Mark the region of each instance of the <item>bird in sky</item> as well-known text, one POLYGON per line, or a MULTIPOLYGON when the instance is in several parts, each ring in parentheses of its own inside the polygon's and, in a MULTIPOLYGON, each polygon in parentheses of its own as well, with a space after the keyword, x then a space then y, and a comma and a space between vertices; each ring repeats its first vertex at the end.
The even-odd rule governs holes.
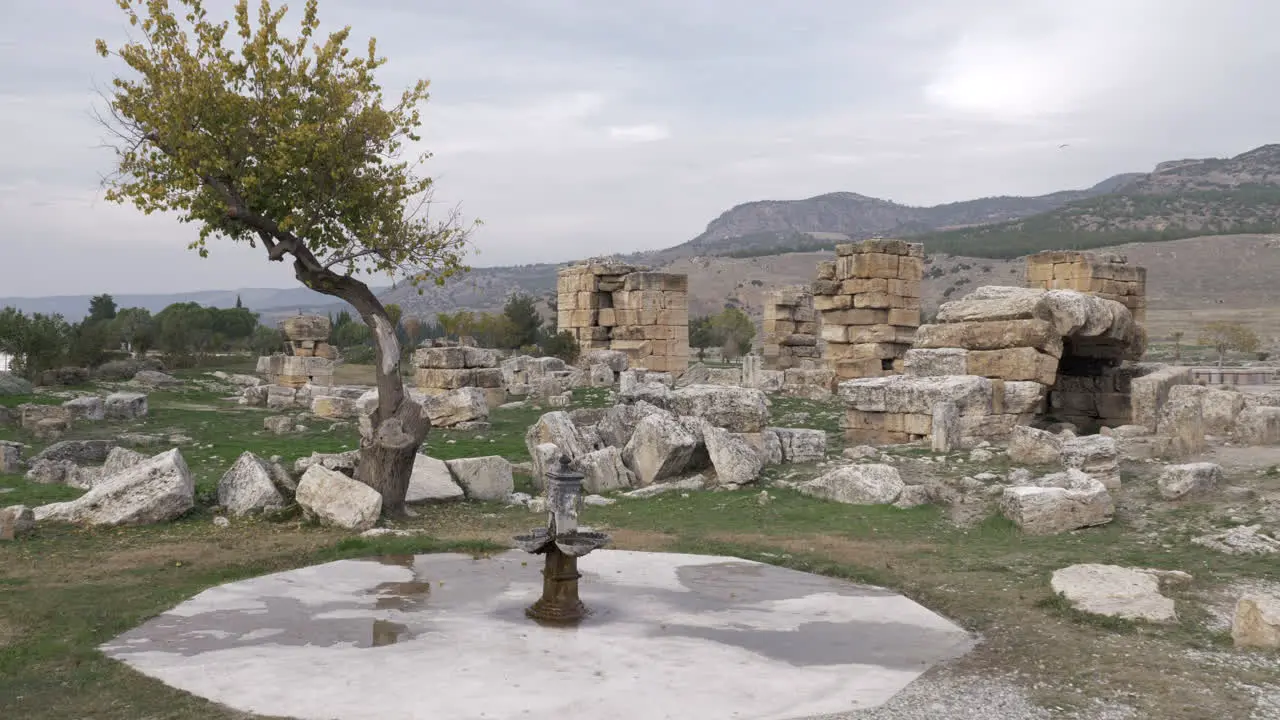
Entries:
POLYGON ((1063 143, 1058 146, 1060 150, 1061 149, 1069 147, 1069 144, 1067 143, 1063 143))

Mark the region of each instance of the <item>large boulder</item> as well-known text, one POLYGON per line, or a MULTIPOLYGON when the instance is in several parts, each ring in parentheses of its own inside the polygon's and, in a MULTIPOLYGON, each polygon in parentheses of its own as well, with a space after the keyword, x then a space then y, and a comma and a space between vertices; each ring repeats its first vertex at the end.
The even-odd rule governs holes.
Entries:
POLYGON ((1202 412, 1206 431, 1212 435, 1227 436, 1231 434, 1235 428, 1237 417, 1245 408, 1245 396, 1238 391, 1225 389, 1211 389, 1202 395, 1202 412))
POLYGON ((990 379, 973 375, 923 377, 896 376, 848 380, 838 384, 838 393, 850 409, 865 412, 884 412, 903 414, 931 415, 935 406, 941 402, 954 402, 961 415, 985 415, 991 412, 993 387, 990 379))
POLYGON ((134 420, 145 418, 149 411, 147 395, 140 393, 119 392, 109 395, 105 400, 105 414, 107 419, 114 420, 134 420))
POLYGON ((23 444, 11 441, 0 441, 0 474, 7 474, 20 472, 23 466, 22 456, 23 444))
POLYGON ((1114 438, 1100 435, 1077 436, 1064 439, 1061 448, 1061 458, 1065 468, 1079 470, 1096 479, 1109 489, 1118 489, 1121 483, 1118 447, 1114 438))
POLYGON ((337 472, 317 464, 309 467, 303 475, 297 489, 296 501, 306 514, 323 524, 359 531, 368 530, 375 525, 381 513, 382 496, 371 487, 337 472))
POLYGON ((188 512, 194 505, 194 480, 179 450, 175 448, 124 470, 95 484, 89 491, 76 500, 37 507, 35 512, 38 522, 47 520, 96 525, 139 525, 171 521, 188 512))
POLYGON ((1026 533, 1033 535, 1049 535, 1110 522, 1114 514, 1114 503, 1105 486, 1100 482, 1077 470, 1069 470, 1032 481, 1032 484, 1004 488, 1000 503, 1001 513, 1026 533))
POLYGON ((105 462, 115 444, 109 440, 70 440, 55 443, 49 446, 32 458, 32 462, 44 460, 57 461, 69 461, 79 465, 92 464, 99 464, 105 462))
POLYGON ((1063 438, 1052 433, 1027 426, 1015 426, 1011 434, 1008 449, 1008 455, 1011 463, 1022 465, 1056 465, 1062 460, 1063 438))
POLYGON ((586 492, 596 494, 635 486, 637 482, 635 474, 625 465, 620 448, 608 446, 601 449, 586 453, 573 461, 573 467, 584 475, 583 487, 586 492))
POLYGON ((628 369, 628 359, 626 353, 616 350, 592 350, 585 353, 579 360, 579 364, 585 367, 591 367, 597 365, 605 365, 614 373, 620 373, 628 369))
POLYGON ((1262 406, 1248 407, 1240 412, 1236 419, 1234 437, 1240 443, 1246 445, 1275 445, 1280 444, 1280 407, 1262 406))
POLYGON ((415 458, 405 499, 407 503, 437 502, 463 499, 465 495, 464 490, 456 483, 448 465, 443 461, 419 453, 415 458))
POLYGON ((877 504, 893 504, 902 493, 905 486, 897 469, 890 465, 880 464, 861 464, 840 467, 811 480, 795 485, 795 489, 804 494, 823 499, 848 504, 866 505, 877 504))
POLYGON ((356 418, 360 414, 356 399, 346 397, 318 395, 311 398, 311 413, 318 417, 329 419, 343 419, 356 418))
POLYGON ((218 503, 234 516, 242 516, 246 514, 285 505, 286 499, 273 476, 284 469, 270 464, 251 452, 244 452, 220 479, 217 489, 218 503))
POLYGON ((105 419, 105 404, 102 398, 97 396, 82 396, 62 403, 62 407, 68 410, 73 419, 89 421, 101 421, 105 419))
POLYGON ((536 477, 541 477, 548 469, 540 463, 539 455, 536 451, 537 446, 548 443, 557 446, 562 454, 567 455, 571 461, 580 457, 590 450, 576 425, 566 411, 552 411, 541 416, 526 432, 525 441, 534 465, 533 471, 536 477))
POLYGON ((821 461, 825 456, 827 447, 827 434, 821 430, 802 428, 782 428, 772 427, 765 430, 777 438, 781 455, 780 462, 789 463, 804 463, 821 461))
POLYGON ((467 498, 475 500, 496 501, 503 501, 510 497, 514 490, 513 470, 510 462, 501 456, 486 456, 451 460, 445 462, 454 479, 462 488, 467 498))
POLYGON ((130 468, 147 461, 147 456, 126 447, 112 447, 108 454, 101 469, 101 474, 103 478, 111 477, 130 468))
POLYGON ((678 475, 688 466, 698 445, 697 437, 691 433, 674 417, 667 413, 647 415, 638 422, 630 440, 624 448, 622 454, 624 463, 635 474, 639 485, 644 486, 678 475))
POLYGON ((182 384, 181 380, 162 372, 153 370, 141 370, 134 375, 133 381, 140 384, 155 388, 174 387, 182 384))
POLYGON ((1156 481, 1162 498, 1171 500, 1202 496, 1212 491, 1221 483, 1223 476, 1223 469, 1215 463, 1202 462, 1168 466, 1156 481))
POLYGON ((0 396, 29 395, 34 392, 34 386, 28 381, 18 376, 8 372, 0 372, 0 396))
POLYGON ((415 397, 422 405, 424 414, 434 427, 451 427, 461 423, 487 420, 489 416, 489 407, 484 390, 477 387, 463 387, 443 393, 415 397))
POLYGON ((670 409, 677 415, 698 417, 717 427, 723 428, 731 432, 746 433, 762 432, 768 422, 768 402, 765 393, 759 389, 713 385, 694 385, 674 391, 671 396, 670 409))
POLYGON ((1164 623, 1176 621, 1174 601, 1160 593, 1162 576, 1172 579, 1190 579, 1181 573, 1170 573, 1100 564, 1077 564, 1057 570, 1052 575, 1051 588, 1067 600, 1074 608, 1087 613, 1125 619, 1164 623))
POLYGON ((294 465, 294 471, 296 475, 303 475, 310 467, 317 465, 343 474, 353 479, 360 459, 360 450, 352 450, 340 453, 323 453, 313 452, 310 456, 298 459, 294 465))
POLYGON ((1267 555, 1280 553, 1280 539, 1264 534, 1260 524, 1229 528, 1222 532, 1193 538, 1192 543, 1233 555, 1267 555))
POLYGON ((1249 647, 1271 649, 1280 649, 1280 596, 1257 593, 1249 593, 1238 599, 1232 623, 1231 633, 1235 647, 1249 647))
POLYGON ((666 412, 656 406, 643 401, 633 403, 617 405, 604 409, 599 419, 594 425, 601 443, 605 446, 625 447, 640 419, 648 415, 666 412))
POLYGON ((708 425, 702 430, 705 446, 712 466, 715 470, 718 484, 723 485, 741 485, 754 482, 765 465, 765 458, 759 449, 741 435, 716 427, 708 425))
POLYGON ((59 484, 82 489, 89 489, 102 476, 94 469, 82 468, 70 460, 32 459, 24 478, 29 482, 39 484, 59 484))
POLYGON ((1200 386, 1190 386, 1180 385, 1170 389, 1168 398, 1160 411, 1157 429, 1159 435, 1170 438, 1169 453, 1176 457, 1183 457, 1201 452, 1207 447, 1202 397, 1206 389, 1200 386))

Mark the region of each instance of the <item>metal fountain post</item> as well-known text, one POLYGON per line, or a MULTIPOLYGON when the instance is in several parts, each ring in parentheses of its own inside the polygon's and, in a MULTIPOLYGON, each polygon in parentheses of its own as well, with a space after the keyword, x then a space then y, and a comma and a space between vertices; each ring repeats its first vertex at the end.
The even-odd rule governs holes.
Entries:
POLYGON ((546 471, 546 488, 548 512, 548 527, 515 538, 517 545, 529 553, 545 555, 543 592, 539 600, 526 610, 526 616, 539 621, 556 624, 574 624, 590 613, 579 599, 578 582, 581 576, 577 569, 577 558, 605 545, 611 539, 603 533, 578 531, 578 510, 580 505, 583 475, 572 470, 568 456, 561 455, 557 464, 546 471))

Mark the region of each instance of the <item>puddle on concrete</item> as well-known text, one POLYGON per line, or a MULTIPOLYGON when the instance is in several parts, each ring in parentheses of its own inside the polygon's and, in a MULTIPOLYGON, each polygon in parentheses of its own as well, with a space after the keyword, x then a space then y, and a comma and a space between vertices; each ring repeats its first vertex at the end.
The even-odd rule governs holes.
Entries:
POLYGON ((403 555, 398 554, 394 555, 384 555, 367 558, 362 558, 362 560, 377 562, 385 565, 396 566, 413 569, 415 560, 415 556, 411 554, 405 554, 403 555))
POLYGON ((370 592, 377 596, 375 603, 375 609, 405 611, 421 609, 426 605, 431 589, 431 582, 417 581, 408 582, 388 582, 379 584, 370 592))
POLYGON ((394 644, 403 640, 410 639, 414 636, 410 633, 408 626, 383 620, 373 620, 371 628, 371 638, 370 647, 380 647, 394 644))

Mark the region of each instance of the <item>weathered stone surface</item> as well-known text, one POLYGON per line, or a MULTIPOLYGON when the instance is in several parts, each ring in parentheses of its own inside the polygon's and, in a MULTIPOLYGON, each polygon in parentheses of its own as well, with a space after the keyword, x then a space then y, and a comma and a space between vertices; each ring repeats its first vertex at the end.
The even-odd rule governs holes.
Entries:
POLYGON ((912 349, 907 351, 904 356, 903 374, 918 377, 959 375, 967 375, 967 360, 968 350, 952 348, 938 348, 936 349, 912 349))
POLYGON ((687 467, 697 446, 697 438, 681 425, 673 416, 664 413, 645 416, 638 422, 631 438, 623 450, 622 456, 626 465, 636 476, 638 484, 642 486, 649 485, 664 479, 677 476, 687 467))
POLYGON ((102 398, 97 396, 82 396, 62 403, 62 407, 68 410, 73 419, 88 421, 102 421, 106 418, 105 404, 102 398))
POLYGON ((375 525, 381 513, 382 499, 380 494, 372 488, 343 474, 316 464, 307 468, 297 488, 296 501, 306 514, 318 520, 322 524, 360 531, 367 530, 375 525))
POLYGON ((990 379, 973 376, 919 377, 891 376, 880 378, 867 378, 844 381, 838 385, 840 395, 852 409, 868 412, 883 412, 903 414, 931 415, 936 402, 954 402, 961 414, 986 414, 991 410, 992 386, 990 379))
POLYGON ((1271 649, 1280 649, 1280 597, 1258 593, 1251 593, 1245 595, 1238 600, 1232 623, 1231 633, 1235 647, 1247 647, 1271 649))
POLYGON ((340 453, 323 453, 313 452, 310 456, 301 458, 295 461, 294 470, 296 475, 302 475, 312 466, 318 465, 326 469, 335 471, 350 477, 354 477, 359 461, 360 453, 357 449, 340 453))
POLYGON ((147 395, 139 393, 120 392, 109 395, 105 400, 105 414, 107 419, 114 420, 134 420, 146 417, 149 411, 147 395))
POLYGON ((464 387, 445 393, 420 396, 415 394, 414 398, 421 403, 424 415, 429 419, 433 427, 452 427, 464 422, 473 422, 486 420, 489 416, 489 404, 484 390, 474 387, 464 387))
POLYGON ((1239 443, 1247 445, 1273 445, 1280 444, 1280 407, 1256 406, 1247 408, 1240 412, 1236 419, 1234 436, 1239 443))
POLYGON ((288 434, 293 432, 296 424, 293 417, 286 415, 279 415, 265 417, 263 423, 264 430, 275 435, 281 435, 288 434))
POLYGON ((637 402, 628 404, 616 405, 605 409, 595 426, 602 444, 619 448, 624 447, 630 439, 636 425, 643 416, 663 411, 659 408, 647 402, 637 402))
POLYGON ((462 499, 465 494, 462 488, 456 483, 448 465, 443 461, 419 453, 415 458, 405 499, 406 503, 436 502, 462 499))
POLYGON ((1069 470, 1064 473, 1047 476, 1034 481, 1035 485, 1007 487, 1003 491, 1000 503, 1001 513, 1026 533, 1036 535, 1049 535, 1110 522, 1114 514, 1114 504, 1105 486, 1100 482, 1076 470, 1069 470))
POLYGON ((620 373, 628 369, 628 359, 626 353, 614 350, 604 350, 598 349, 586 352, 580 360, 580 364, 588 367, 600 364, 608 366, 613 373, 620 373))
POLYGON ((1162 623, 1176 621, 1174 601, 1160 593, 1161 575, 1152 571, 1099 564, 1078 564, 1057 570, 1052 575, 1051 588, 1064 597, 1076 609, 1093 614, 1126 619, 1162 623))
POLYGON ((41 484, 60 484, 82 489, 88 489, 101 478, 101 473, 95 468, 82 468, 69 460, 32 459, 24 478, 29 482, 41 484))
POLYGON ((1046 386, 1038 382, 1030 381, 1005 381, 1003 385, 1003 413, 1016 415, 1040 412, 1047 392, 1046 386))
POLYGON ((566 411, 553 411, 543 415, 526 431, 525 441, 534 465, 534 476, 541 477, 548 469, 540 463, 536 448, 540 445, 550 443, 558 447, 560 452, 568 456, 571 461, 585 454, 589 449, 586 445, 578 429, 566 411))
POLYGON ((1063 438, 1048 432, 1027 426, 1015 426, 1012 430, 1008 450, 1010 463, 1025 465, 1056 465, 1062 460, 1063 438))
POLYGON ((20 472, 23 465, 22 456, 23 444, 11 441, 0 441, 0 474, 8 474, 20 472))
POLYGON ((69 440, 55 443, 49 446, 32 458, 32 462, 44 460, 59 461, 63 460, 70 461, 76 464, 97 464, 105 462, 115 443, 109 440, 69 440))
POLYGON ((56 423, 63 430, 69 429, 72 417, 71 412, 67 409, 57 405, 48 405, 27 403, 19 406, 18 410, 21 414, 20 424, 25 430, 38 431, 41 427, 52 428, 56 423))
POLYGON ((890 465, 878 464, 861 464, 840 467, 814 479, 797 484, 794 489, 804 494, 841 503, 862 505, 875 504, 891 504, 897 500, 905 486, 897 469, 890 465))
POLYGON ((1058 359, 1033 348, 1011 348, 1009 349, 982 351, 969 351, 966 356, 966 374, 1011 381, 1031 381, 1050 386, 1056 382, 1058 359))
POLYGON ((514 491, 513 469, 510 462, 501 456, 485 456, 478 457, 448 460, 446 464, 454 479, 461 486, 468 499, 490 501, 505 501, 514 491))
POLYGON ((1147 427, 1151 432, 1156 432, 1161 409, 1167 400, 1171 388, 1192 383, 1191 368, 1180 366, 1167 366, 1132 380, 1131 389, 1132 423, 1147 427))
POLYGON ((1036 319, 1036 307, 1046 291, 1035 289, 999 286, 978 287, 967 296, 959 300, 944 303, 938 308, 937 319, 938 323, 982 322, 1036 319))
POLYGON ((958 322, 922 325, 916 332, 912 347, 921 349, 944 348, 958 348, 970 350, 995 350, 1024 347, 1030 347, 1055 357, 1061 357, 1063 348, 1062 336, 1057 333, 1052 323, 1042 320, 1010 320, 990 322, 958 322))
POLYGON ((664 483, 659 483, 643 487, 623 493, 624 498, 648 498, 672 492, 681 492, 696 491, 706 489, 706 480, 701 474, 664 483))
POLYGON ((1175 386, 1170 390, 1168 398, 1161 409, 1157 429, 1158 434, 1171 438, 1170 451, 1174 456, 1183 457, 1201 452, 1207 447, 1202 401, 1201 396, 1205 388, 1196 386, 1175 386))
POLYGON ((781 455, 780 462, 791 463, 803 463, 820 461, 825 457, 827 446, 827 437, 825 432, 821 430, 801 428, 783 428, 771 427, 766 430, 777 437, 781 455))
POLYGON ((1228 436, 1234 431, 1237 417, 1245 408, 1245 399, 1243 394, 1234 390, 1227 390, 1209 389, 1201 398, 1203 418, 1206 431, 1213 435, 1228 436))
POLYGON ((716 474, 718 485, 740 485, 754 482, 764 466, 764 457, 756 447, 741 436, 718 427, 706 426, 703 434, 707 452, 716 474))
POLYGON ((1220 533, 1193 538, 1192 542, 1224 553, 1236 555, 1264 555, 1280 553, 1280 539, 1261 533, 1261 525, 1251 525, 1234 527, 1220 533))
POLYGON ((310 408, 312 413, 320 418, 333 419, 355 418, 360 415, 357 400, 345 397, 319 395, 312 398, 310 408))
POLYGON ((286 499, 273 481, 271 468, 266 461, 251 452, 244 452, 220 479, 217 489, 218 503, 234 516, 241 516, 254 512, 258 512, 270 507, 278 507, 286 504, 286 499))
POLYGON ((947 401, 936 403, 933 408, 930 432, 931 449, 935 452, 949 452, 961 448, 963 440, 959 411, 955 403, 947 401))
POLYGON ((594 493, 607 492, 635 486, 637 482, 635 474, 624 463, 621 450, 614 446, 610 446, 589 452, 576 459, 573 463, 574 468, 584 475, 583 487, 587 492, 594 493))
POLYGON ((763 431, 768 422, 768 402, 763 391, 751 388, 704 385, 696 385, 674 391, 671 396, 670 409, 678 415, 700 417, 715 426, 732 432, 751 433, 763 431))
POLYGON ((1214 463, 1202 462, 1170 466, 1166 468, 1157 481, 1161 496, 1170 500, 1201 496, 1214 490, 1222 482, 1223 474, 1222 467, 1214 463))
POLYGON ((126 447, 112 447, 108 453, 101 470, 102 478, 108 478, 148 460, 147 456, 126 447))
POLYGON ((182 381, 174 377, 162 372, 151 370, 142 370, 133 375, 133 381, 140 384, 155 388, 170 387, 181 385, 182 381))
POLYGON ((610 387, 614 384, 615 378, 615 372, 606 364, 596 364, 590 366, 587 376, 589 386, 596 388, 610 387))
POLYGON ((331 330, 331 323, 327 317, 319 315, 297 315, 286 318, 280 322, 279 326, 286 339, 293 341, 310 341, 315 342, 328 340, 331 330))
POLYGON ((0 541, 10 541, 24 537, 34 531, 36 522, 34 513, 32 509, 23 505, 15 505, 0 509, 0 541))
POLYGON ((18 376, 8 372, 0 372, 0 396, 29 395, 34 392, 34 386, 28 381, 18 376))
POLYGON ((1069 437, 1062 441, 1061 457, 1064 467, 1081 471, 1100 482, 1109 489, 1118 489, 1121 483, 1118 447, 1114 439, 1100 435, 1088 435, 1076 437, 1069 437))
POLYGON ((71 501, 36 507, 36 518, 40 521, 48 520, 95 525, 138 525, 170 521, 181 516, 194 506, 194 481, 179 450, 174 449, 148 459, 98 483, 81 497, 71 501))

